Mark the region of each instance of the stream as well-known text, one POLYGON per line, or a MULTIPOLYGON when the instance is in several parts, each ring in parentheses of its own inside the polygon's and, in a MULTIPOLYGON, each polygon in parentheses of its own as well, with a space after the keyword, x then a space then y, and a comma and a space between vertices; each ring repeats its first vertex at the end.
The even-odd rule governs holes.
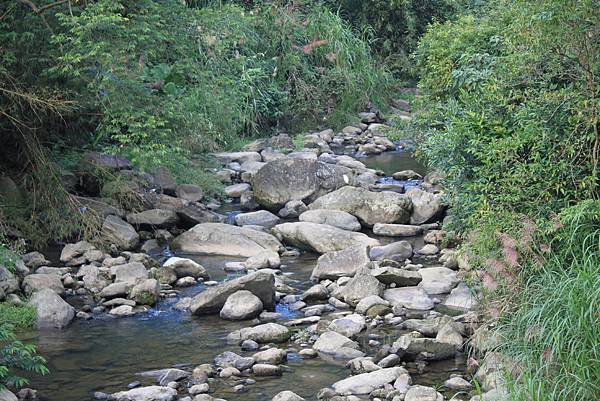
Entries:
MULTIPOLYGON (((87 321, 77 320, 64 331, 31 332, 28 337, 37 342, 40 353, 47 358, 50 375, 43 377, 34 377, 30 387, 37 389, 40 399, 51 401, 73 401, 92 400, 94 391, 109 393, 124 390, 130 382, 139 381, 146 386, 152 384, 152 380, 136 376, 137 372, 176 366, 192 367, 204 363, 211 363, 217 354, 229 350, 248 356, 253 352, 240 352, 239 346, 228 346, 223 338, 232 331, 247 326, 249 322, 229 322, 214 316, 192 316, 173 307, 180 297, 192 296, 206 289, 204 283, 182 289, 178 297, 163 299, 149 312, 118 320, 107 316, 87 321)), ((308 400, 316 400, 318 390, 346 377, 348 373, 344 361, 327 360, 320 358, 303 360, 296 352, 290 352, 282 378, 257 378, 257 384, 247 386, 248 393, 235 393, 232 386, 217 380, 211 384, 215 396, 232 401, 257 401, 270 399, 281 390, 292 390, 308 400)), ((437 386, 453 373, 462 373, 465 365, 464 356, 450 360, 428 363, 426 367, 406 366, 412 375, 414 384, 437 386)), ((360 159, 367 167, 383 170, 387 176, 396 171, 411 169, 423 175, 426 168, 416 160, 409 151, 400 150, 360 159)), ((282 273, 292 280, 295 288, 302 290, 312 286, 309 278, 318 258, 316 254, 304 253, 299 257, 282 259, 282 273)), ((210 274, 211 280, 222 281, 237 275, 224 273, 223 266, 236 258, 192 255, 176 255, 192 258, 204 266, 210 274)), ((280 320, 289 320, 300 316, 299 312, 291 312, 283 305, 278 305, 276 311, 282 314, 280 320)), ((232 215, 236 213, 236 205, 226 205, 220 212, 232 215)), ((416 246, 422 245, 422 237, 407 238, 416 246)), ((373 355, 377 350, 367 346, 368 354, 373 355)), ((368 342, 368 329, 362 341, 368 342)), ((384 242, 390 242, 391 238, 379 238, 384 242)), ((155 255, 162 261, 167 255, 155 255)), ((386 178, 382 182, 389 182, 392 178, 386 178)), ((449 398, 454 394, 445 393, 449 398)), ((295 344, 288 345, 293 349, 295 344)))

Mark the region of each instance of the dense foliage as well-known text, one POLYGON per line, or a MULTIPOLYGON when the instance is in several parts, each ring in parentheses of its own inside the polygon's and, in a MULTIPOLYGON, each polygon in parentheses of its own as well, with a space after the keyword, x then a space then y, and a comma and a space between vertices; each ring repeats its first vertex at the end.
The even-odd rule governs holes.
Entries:
POLYGON ((600 14, 595 0, 502 1, 480 14, 468 13, 453 21, 433 25, 420 41, 416 58, 421 73, 422 115, 413 132, 418 132, 422 152, 432 166, 443 171, 456 230, 469 234, 463 251, 487 292, 486 311, 493 317, 500 317, 499 335, 504 339, 502 350, 516 363, 517 379, 510 384, 510 400, 595 400, 600 398, 600 380, 598 342, 600 282, 598 253, 599 243, 598 168, 600 145, 598 114, 600 103, 600 14))
POLYGON ((0 131, 11 145, 3 150, 6 167, 20 177, 25 199, 22 210, 5 203, 2 213, 21 223, 17 228, 23 236, 58 239, 89 229, 89 222, 78 213, 77 206, 61 188, 58 171, 50 161, 57 162, 60 168, 75 169, 84 150, 100 150, 124 156, 142 170, 150 170, 164 164, 175 173, 180 181, 208 186, 207 194, 213 192, 214 180, 204 172, 204 158, 190 166, 190 159, 209 150, 237 148, 248 136, 269 134, 272 130, 288 130, 296 134, 306 125, 314 126, 317 121, 330 126, 340 125, 370 101, 383 107, 390 81, 387 72, 373 61, 367 42, 355 35, 347 22, 318 2, 289 3, 265 2, 254 7, 193 2, 187 5, 179 1, 136 1, 99 0, 92 2, 17 2, 6 2, 0 5, 0 77, 0 109, 5 117, 0 122, 0 131), (70 224, 61 224, 61 216, 71 216, 70 224))

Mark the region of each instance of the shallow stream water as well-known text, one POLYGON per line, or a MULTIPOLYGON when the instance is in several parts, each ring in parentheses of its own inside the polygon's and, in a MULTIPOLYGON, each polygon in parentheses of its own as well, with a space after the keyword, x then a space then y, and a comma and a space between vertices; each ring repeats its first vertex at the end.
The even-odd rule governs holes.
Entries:
MULTIPOLYGON (((212 362, 215 356, 228 349, 246 356, 237 346, 229 346, 224 339, 229 332, 247 326, 248 322, 227 322, 215 316, 196 317, 172 308, 179 298, 163 300, 151 311, 134 317, 117 319, 107 317, 85 321, 77 320, 65 330, 30 333, 29 338, 37 341, 40 353, 47 358, 51 375, 33 378, 31 387, 37 389, 41 399, 51 401, 76 401, 91 400, 95 391, 110 393, 127 389, 128 384, 137 380, 149 385, 153 383, 136 376, 137 372, 176 366, 192 366, 212 362)), ((291 353, 282 378, 258 378, 256 384, 247 386, 248 393, 234 393, 231 385, 217 382, 211 386, 216 396, 232 401, 268 401, 281 390, 291 390, 309 400, 315 400, 318 390, 348 376, 344 362, 320 359, 304 360, 295 353, 291 353)), ((463 357, 454 360, 431 363, 421 372, 410 368, 414 383, 439 386, 452 373, 460 373, 465 364, 463 357)), ((407 152, 390 152, 382 155, 361 160, 369 167, 383 170, 387 174, 409 168, 424 175, 425 169, 407 152)), ((282 271, 291 281, 293 286, 301 290, 310 287, 309 277, 316 263, 317 254, 305 254, 297 258, 282 258, 282 271)), ((229 257, 206 257, 179 255, 190 257, 202 264, 208 270, 212 280, 220 281, 233 277, 223 271, 223 264, 236 259, 229 257)), ((181 291, 180 297, 192 296, 206 288, 202 283, 181 291)), ((297 317, 280 304, 276 310, 282 314, 282 319, 286 320, 297 317)), ((422 244, 422 239, 413 237, 412 241, 416 247, 422 244)), ((226 211, 235 215, 235 206, 229 205, 226 211)), ((368 349, 368 354, 374 354, 377 349, 368 349)))

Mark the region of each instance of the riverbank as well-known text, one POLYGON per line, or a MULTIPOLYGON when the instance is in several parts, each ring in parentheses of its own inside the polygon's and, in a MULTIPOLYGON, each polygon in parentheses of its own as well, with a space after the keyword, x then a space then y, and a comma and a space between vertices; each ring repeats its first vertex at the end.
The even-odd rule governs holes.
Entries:
MULTIPOLYGON (((393 143, 385 137, 385 121, 376 113, 362 113, 362 125, 347 127, 339 133, 328 130, 311 133, 302 138, 305 149, 295 150, 291 138, 281 135, 249 144, 244 152, 216 154, 223 167, 213 172, 227 183, 228 203, 203 202, 194 186, 169 186, 171 179, 162 175, 160 187, 144 188, 139 198, 154 197, 148 209, 112 214, 117 209, 105 207, 104 238, 108 240, 110 254, 88 243, 67 244, 50 262, 41 254, 24 255, 25 264, 33 271, 21 283, 22 291, 42 293, 54 303, 49 313, 47 302, 37 303, 39 326, 63 328, 31 334, 49 360, 50 376, 33 380, 40 399, 70 401, 85 399, 187 399, 265 400, 289 389, 306 399, 352 399, 359 398, 424 400, 442 397, 469 400, 475 392, 467 366, 468 341, 478 326, 476 288, 468 289, 442 225, 445 210, 438 182, 405 150, 406 144, 393 143), (67 304, 56 295, 66 295, 67 304)), ((117 167, 116 175, 139 178, 132 169, 117 167)), ((99 158, 116 166, 128 166, 123 160, 99 158)), ((275 399, 297 399, 286 393, 275 399)))

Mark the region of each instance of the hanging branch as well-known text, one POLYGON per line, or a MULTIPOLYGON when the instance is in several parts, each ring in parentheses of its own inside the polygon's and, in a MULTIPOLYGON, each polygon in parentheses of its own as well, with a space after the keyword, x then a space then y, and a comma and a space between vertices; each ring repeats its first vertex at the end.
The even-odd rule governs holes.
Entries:
POLYGON ((16 0, 20 3, 26 5, 37 15, 41 18, 44 24, 53 35, 54 32, 50 25, 43 14, 46 10, 65 3, 69 0, 61 0, 39 7, 30 0, 16 0))

